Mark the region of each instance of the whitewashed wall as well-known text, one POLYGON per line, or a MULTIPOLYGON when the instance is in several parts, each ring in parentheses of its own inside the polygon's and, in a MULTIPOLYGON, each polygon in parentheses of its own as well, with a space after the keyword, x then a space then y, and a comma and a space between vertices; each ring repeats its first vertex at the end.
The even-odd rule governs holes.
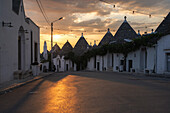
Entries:
MULTIPOLYGON (((31 58, 30 54, 31 50, 30 33, 31 29, 33 32, 33 40, 34 38, 33 46, 36 41, 38 45, 38 61, 40 61, 39 56, 39 27, 34 24, 30 19, 29 22, 31 24, 29 24, 25 22, 25 14, 24 10, 19 10, 19 15, 18 15, 12 11, 12 0, 1 0, 0 3, 1 7, 0 8, 0 31, 0 38, 1 36, 0 47, 0 83, 14 79, 13 78, 13 72, 18 70, 18 35, 19 29, 21 26, 25 29, 23 30, 28 30, 28 31, 27 35, 26 32, 24 37, 25 43, 25 48, 24 52, 25 56, 24 61, 24 70, 29 70, 31 66, 31 58), (7 22, 5 23, 11 22, 13 27, 12 28, 6 27, 2 27, 2 21, 7 22)), ((33 51, 33 59, 34 57, 34 50, 33 51)), ((22 2, 21 5, 23 5, 22 2)), ((32 48, 34 49, 34 47, 32 48)))
POLYGON ((74 71, 77 71, 77 66, 74 62, 74 71))
POLYGON ((96 71, 103 71, 104 65, 104 56, 101 56, 97 55, 96 58, 96 71), (97 70, 97 64, 99 61, 99 70, 97 70))
POLYGON ((129 68, 129 60, 132 60, 132 68, 135 69, 135 72, 139 72, 140 68, 140 48, 139 50, 132 52, 131 52, 127 55, 126 62, 126 68, 127 72, 129 68))
POLYGON ((71 71, 75 69, 72 68, 72 61, 68 60, 65 60, 65 71, 71 71), (66 65, 67 66, 68 64, 68 70, 67 69, 66 65))
POLYGON ((119 70, 116 70, 117 65, 119 68, 120 66, 120 59, 121 61, 124 57, 124 55, 119 53, 114 53, 114 62, 113 71, 117 71, 116 72, 119 70))
POLYGON ((167 58, 166 54, 169 53, 170 53, 170 35, 165 35, 167 36, 161 37, 162 38, 158 41, 157 48, 157 73, 162 74, 166 73, 167 71, 167 58))
MULTIPOLYGON (((102 59, 103 64, 102 69, 103 67, 102 71, 106 71, 108 67, 108 62, 109 58, 108 60, 108 54, 107 54, 103 56, 103 61, 102 59)), ((102 58, 102 57, 101 56, 101 58, 102 58)))
POLYGON ((66 67, 68 63, 68 71, 72 71, 76 69, 76 67, 75 63, 73 68, 72 65, 73 67, 72 62, 71 60, 66 60, 65 61, 64 56, 59 57, 61 56, 59 55, 58 54, 56 58, 53 58, 53 62, 56 68, 56 73, 57 71, 62 72, 67 71, 67 67, 66 67), (59 60, 61 62, 61 66, 59 66, 59 60), (57 68, 58 68, 58 69, 57 70, 57 68))
POLYGON ((49 62, 44 62, 46 63, 42 63, 42 68, 41 72, 43 72, 45 66, 48 72, 49 68, 49 62))
POLYGON ((155 62, 155 54, 156 56, 155 52, 155 48, 153 47, 149 48, 147 48, 147 65, 146 69, 149 70, 154 70, 155 62))
POLYGON ((97 69, 95 68, 94 67, 94 62, 95 58, 93 57, 92 56, 88 62, 87 61, 87 66, 86 70, 88 70, 93 71, 97 69))

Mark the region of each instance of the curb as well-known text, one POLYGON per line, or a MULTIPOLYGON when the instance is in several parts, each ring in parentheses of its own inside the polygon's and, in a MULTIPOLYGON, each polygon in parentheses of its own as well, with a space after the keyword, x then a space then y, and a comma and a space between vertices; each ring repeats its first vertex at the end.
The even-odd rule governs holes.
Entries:
POLYGON ((120 73, 132 76, 141 76, 150 77, 161 78, 165 78, 170 79, 170 75, 162 74, 150 74, 138 73, 124 72, 113 72, 116 73, 120 73))
POLYGON ((25 85, 33 82, 41 79, 49 76, 55 73, 51 73, 51 74, 46 75, 38 78, 32 79, 22 83, 20 83, 16 85, 11 86, 7 88, 0 91, 0 95, 6 94, 6 93, 10 92, 15 89, 21 87, 25 85))

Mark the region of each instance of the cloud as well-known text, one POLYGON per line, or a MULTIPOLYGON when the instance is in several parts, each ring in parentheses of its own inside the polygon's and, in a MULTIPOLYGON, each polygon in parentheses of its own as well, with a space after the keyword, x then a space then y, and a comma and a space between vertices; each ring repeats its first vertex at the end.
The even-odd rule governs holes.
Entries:
MULTIPOLYGON (((102 2, 99 0, 41 0, 41 2, 50 21, 53 21, 61 17, 65 17, 65 19, 57 22, 54 25, 54 33, 57 34, 74 34, 79 36, 82 32, 86 32, 87 35, 93 35, 93 34, 102 36, 99 38, 102 38, 105 33, 108 27, 112 30, 117 30, 121 24, 124 20, 123 16, 124 18, 125 14, 128 18, 128 21, 133 28, 134 28, 136 32, 137 30, 141 30, 141 32, 145 32, 146 30, 150 31, 150 29, 156 29, 159 23, 160 23, 170 10, 169 3, 170 5, 170 0, 101 0, 105 2, 102 2), (152 14, 152 18, 149 18, 149 14, 152 14), (132 11, 135 11, 135 14, 132 14, 132 11), (117 6, 114 9, 113 5, 117 6), (99 30, 104 32, 98 32, 99 30), (147 26, 147 29, 144 27, 147 26)), ((25 10, 27 16, 29 17, 37 24, 41 27, 41 34, 50 34, 50 27, 45 21, 36 2, 36 0, 24 0, 25 10)))

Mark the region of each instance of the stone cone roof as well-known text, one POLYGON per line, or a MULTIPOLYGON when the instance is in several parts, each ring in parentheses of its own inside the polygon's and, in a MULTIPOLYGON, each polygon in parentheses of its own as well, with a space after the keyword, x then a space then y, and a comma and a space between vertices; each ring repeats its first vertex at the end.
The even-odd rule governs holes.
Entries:
POLYGON ((125 42, 124 39, 133 39, 138 37, 137 33, 134 31, 134 30, 126 20, 126 16, 125 15, 125 20, 119 28, 114 37, 114 39, 117 43, 121 43, 125 42))
POLYGON ((113 41, 114 38, 111 32, 110 31, 109 27, 107 32, 100 42, 98 46, 101 46, 105 44, 109 44, 112 40, 113 41))
POLYGON ((53 46, 52 50, 53 54, 53 58, 57 57, 57 56, 59 53, 61 49, 60 48, 57 43, 53 46))
POLYGON ((161 23, 156 30, 156 32, 166 34, 170 34, 170 11, 169 13, 161 23))
POLYGON ((62 48, 62 49, 59 54, 61 56, 65 55, 70 52, 71 52, 73 48, 69 42, 67 41, 62 48))
POLYGON ((82 35, 76 44, 73 50, 73 51, 75 54, 76 55, 80 56, 85 52, 86 52, 89 45, 85 38, 84 37, 82 32, 82 35))

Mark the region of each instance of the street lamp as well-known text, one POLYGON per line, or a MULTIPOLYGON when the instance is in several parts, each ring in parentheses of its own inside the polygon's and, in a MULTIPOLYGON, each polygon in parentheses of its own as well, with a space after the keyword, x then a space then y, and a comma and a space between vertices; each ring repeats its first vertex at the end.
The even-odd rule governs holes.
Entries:
POLYGON ((65 18, 61 17, 60 18, 52 22, 51 23, 51 72, 53 69, 53 53, 52 49, 53 45, 53 23, 54 23, 65 18))

